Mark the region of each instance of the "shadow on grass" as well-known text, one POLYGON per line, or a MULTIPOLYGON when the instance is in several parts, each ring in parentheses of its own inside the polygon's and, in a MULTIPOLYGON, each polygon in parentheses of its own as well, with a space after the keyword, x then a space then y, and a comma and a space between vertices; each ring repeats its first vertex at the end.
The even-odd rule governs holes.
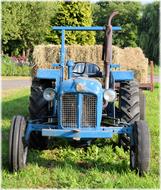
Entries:
POLYGON ((8 155, 9 147, 8 149, 9 145, 9 129, 3 129, 2 127, 2 155, 1 153, 2 157, 2 170, 3 168, 8 169, 8 155))
POLYGON ((28 96, 23 96, 25 97, 18 98, 13 100, 5 101, 2 102, 2 119, 4 120, 8 119, 11 120, 14 115, 22 115, 27 116, 28 112, 29 98, 28 96))
MULTIPOLYGON (((42 158, 42 152, 37 150, 31 149, 30 149, 28 153, 28 157, 27 161, 30 165, 31 164, 35 165, 35 162, 38 166, 43 167, 49 169, 59 168, 64 169, 67 167, 72 168, 80 172, 85 173, 92 169, 96 169, 101 172, 107 171, 112 172, 122 173, 123 172, 128 172, 129 168, 129 165, 128 165, 126 160, 124 160, 120 163, 121 162, 115 163, 109 162, 105 163, 100 160, 86 159, 85 156, 83 160, 75 161, 74 161, 69 158, 65 158, 65 159, 66 160, 62 161, 51 159, 42 158)), ((4 169, 8 171, 9 167, 8 158, 8 139, 4 138, 2 142, 2 169, 4 169)), ((69 142, 65 140, 58 140, 58 141, 55 147, 61 146, 61 148, 65 148, 70 145, 70 142, 69 142)), ((9 130, 3 130, 3 133, 8 135, 9 137, 9 130)), ((105 146, 111 145, 111 142, 107 143, 103 145, 105 146)), ((86 147, 83 149, 86 150, 86 147)), ((48 147, 50 148, 49 150, 52 148, 48 147)))
POLYGON ((156 89, 160 88, 160 83, 154 83, 154 89, 156 89))
MULTIPOLYGON (((82 172, 87 172, 87 170, 89 170, 93 168, 96 168, 101 171, 105 171, 106 170, 119 172, 117 173, 125 172, 129 167, 126 162, 118 163, 104 163, 100 161, 89 160, 75 162, 71 160, 68 158, 65 159, 65 161, 58 161, 50 159, 46 159, 41 157, 41 153, 40 151, 30 150, 29 155, 28 163, 34 164, 35 162, 40 166, 50 169, 57 167, 65 168, 67 164, 68 165, 72 166, 73 168, 82 172)), ((28 96, 25 96, 20 98, 3 102, 2 105, 2 117, 3 121, 2 136, 2 169, 4 169, 8 170, 8 148, 9 138, 10 122, 7 121, 9 120, 11 121, 13 116, 16 115, 22 115, 27 116, 28 114, 28 96)), ((50 147, 49 145, 49 149, 53 149, 53 148, 61 146, 62 148, 70 145, 70 143, 65 140, 58 140, 53 146, 52 142, 50 147)), ((98 144, 99 147, 104 146, 113 145, 113 141, 108 141, 102 144, 98 144)), ((86 146, 84 149, 86 150, 86 146)))
POLYGON ((109 162, 105 163, 101 161, 92 159, 84 160, 74 161, 69 158, 67 158, 63 161, 51 159, 46 159, 41 157, 41 153, 39 152, 34 152, 34 160, 33 158, 33 154, 31 158, 29 155, 28 163, 35 164, 35 163, 39 165, 38 166, 44 167, 50 170, 50 169, 59 168, 64 169, 67 167, 75 169, 73 170, 77 170, 80 172, 85 173, 92 169, 96 169, 101 172, 107 171, 111 172, 115 172, 120 173, 124 172, 124 173, 129 171, 129 166, 126 160, 124 160, 120 163, 121 162, 115 163, 109 162))

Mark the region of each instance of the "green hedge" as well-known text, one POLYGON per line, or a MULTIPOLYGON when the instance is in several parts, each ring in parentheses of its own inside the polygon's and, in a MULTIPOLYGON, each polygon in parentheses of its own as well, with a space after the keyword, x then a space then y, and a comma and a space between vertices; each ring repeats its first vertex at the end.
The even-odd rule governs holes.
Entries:
POLYGON ((15 63, 15 62, 11 60, 11 58, 7 56, 3 56, 2 59, 2 66, 1 64, 2 68, 1 66, 2 70, 1 69, 2 73, 2 76, 30 76, 31 74, 31 67, 30 67, 27 65, 17 65, 17 63, 15 63))

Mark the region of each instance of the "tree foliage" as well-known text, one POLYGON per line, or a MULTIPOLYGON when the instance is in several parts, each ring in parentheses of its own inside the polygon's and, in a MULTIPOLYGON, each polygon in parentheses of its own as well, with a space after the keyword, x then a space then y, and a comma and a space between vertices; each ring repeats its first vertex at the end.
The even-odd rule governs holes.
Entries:
MULTIPOLYGON (((58 10, 54 17, 53 17, 51 22, 52 26, 91 26, 93 22, 92 20, 92 16, 91 5, 89 2, 83 2, 67 1, 65 2, 59 2, 58 9, 58 10)), ((65 33, 66 37, 65 39, 67 44, 82 44, 80 45, 89 44, 93 44, 95 43, 94 32, 80 31, 68 31, 65 33)), ((61 43, 60 42, 60 32, 52 31, 48 37, 48 41, 57 44, 61 43)))
MULTIPOLYGON (((93 11, 94 23, 96 25, 102 25, 100 26, 107 24, 107 19, 113 11, 118 11, 119 15, 114 18, 112 22, 113 25, 120 26, 123 28, 120 32, 114 32, 113 37, 113 44, 116 44, 121 47, 128 47, 126 46, 136 47, 138 43, 138 25, 141 17, 140 13, 141 9, 141 4, 138 2, 120 2, 102 1, 104 2, 99 2, 93 7, 93 11)), ((101 43, 103 38, 103 34, 99 33, 97 33, 96 37, 97 43, 101 43)))
POLYGON ((140 25, 140 36, 139 43, 144 52, 148 58, 152 60, 157 64, 159 64, 159 2, 153 2, 155 3, 147 4, 145 7, 144 6, 142 19, 140 25))
POLYGON ((45 36, 49 33, 50 25, 50 19, 52 14, 52 10, 53 10, 50 2, 3 2, 2 5, 2 47, 4 52, 11 52, 14 54, 18 54, 23 51, 27 51, 33 48, 34 45, 37 44, 41 43, 45 40, 45 36))
MULTIPOLYGON (((60 32, 55 31, 51 31, 51 26, 85 26, 98 25, 102 26, 106 24, 108 16, 114 11, 119 11, 119 15, 114 18, 112 25, 122 26, 122 31, 113 33, 113 44, 121 47, 125 47, 129 46, 133 47, 140 46, 148 58, 153 60, 157 63, 159 63, 159 2, 145 5, 143 10, 141 4, 138 2, 126 2, 106 1, 94 3, 74 1, 56 2, 32 2, 23 1, 19 2, 2 2, 2 49, 4 53, 8 53, 10 55, 18 55, 25 51, 26 55, 33 47, 33 46, 42 43, 51 43, 60 44, 60 32)), ((95 35, 97 44, 104 42, 103 32, 69 31, 66 34, 66 44, 80 44, 82 45, 95 43, 95 35)))

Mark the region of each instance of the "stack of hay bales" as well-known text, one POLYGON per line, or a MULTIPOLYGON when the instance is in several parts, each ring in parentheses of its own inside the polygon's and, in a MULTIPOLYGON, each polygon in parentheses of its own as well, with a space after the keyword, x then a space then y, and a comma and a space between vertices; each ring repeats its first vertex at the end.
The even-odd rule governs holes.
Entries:
POLYGON ((37 45, 39 46, 35 46, 33 53, 33 60, 37 67, 38 68, 51 68, 51 64, 54 63, 58 63, 59 61, 59 54, 60 46, 56 45, 37 45))
MULTIPOLYGON (((147 81, 148 69, 148 60, 144 55, 141 49, 139 48, 131 48, 129 47, 122 49, 118 47, 114 46, 112 47, 113 53, 113 63, 116 63, 121 65, 123 70, 134 70, 136 75, 136 77, 140 82, 141 83, 146 83, 147 81)), ((76 62, 79 61, 84 61, 88 62, 95 63, 103 70, 102 52, 102 45, 96 45, 92 46, 88 45, 84 46, 78 45, 70 45, 66 46, 66 55, 65 60, 71 59, 76 62)), ((54 63, 59 63, 60 49, 60 45, 39 45, 34 47, 33 58, 35 65, 36 65, 33 74, 37 68, 52 68, 51 64, 54 63)), ((66 76, 66 71, 65 74, 66 76)))

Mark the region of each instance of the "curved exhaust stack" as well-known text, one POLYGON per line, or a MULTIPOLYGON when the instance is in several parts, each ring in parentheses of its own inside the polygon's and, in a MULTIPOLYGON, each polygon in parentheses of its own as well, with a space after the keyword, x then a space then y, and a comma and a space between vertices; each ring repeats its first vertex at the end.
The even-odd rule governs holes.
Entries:
MULTIPOLYGON (((112 26, 111 22, 113 18, 114 17, 119 14, 117 11, 115 12, 113 12, 110 16, 108 20, 108 25, 106 25, 105 35, 104 37, 104 41, 103 50, 102 59, 104 62, 105 78, 105 89, 108 89, 109 87, 109 81, 110 69, 110 65, 112 62, 112 26)), ((104 107, 106 107, 108 103, 107 100, 103 106, 104 107)))

